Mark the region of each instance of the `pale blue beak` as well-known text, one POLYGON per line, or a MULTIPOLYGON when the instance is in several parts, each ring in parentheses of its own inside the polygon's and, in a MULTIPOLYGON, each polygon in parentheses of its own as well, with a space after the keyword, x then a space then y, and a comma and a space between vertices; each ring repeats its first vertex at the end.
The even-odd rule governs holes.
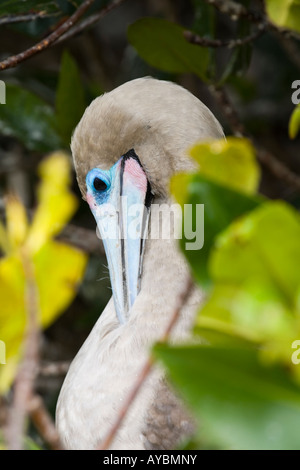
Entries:
POLYGON ((109 170, 93 169, 86 176, 87 192, 87 200, 94 216, 103 242, 108 264, 116 312, 120 323, 124 323, 128 320, 131 308, 139 292, 141 279, 144 247, 147 234, 151 200, 151 189, 144 170, 134 150, 130 150, 123 156, 109 170))

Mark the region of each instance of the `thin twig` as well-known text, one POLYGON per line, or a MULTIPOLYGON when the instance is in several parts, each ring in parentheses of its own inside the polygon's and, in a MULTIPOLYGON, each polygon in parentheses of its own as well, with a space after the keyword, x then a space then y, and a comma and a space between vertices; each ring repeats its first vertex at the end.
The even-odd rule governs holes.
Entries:
POLYGON ((240 120, 223 87, 215 87, 211 86, 210 89, 224 114, 235 136, 248 138, 252 143, 256 149, 258 159, 264 166, 268 168, 271 173, 279 179, 284 181, 290 185, 290 186, 298 191, 300 190, 300 177, 294 173, 280 161, 269 151, 261 146, 246 130, 243 124, 240 120))
POLYGON ((228 122, 228 123, 232 130, 234 135, 238 137, 246 136, 247 132, 244 125, 240 120, 238 115, 231 102, 230 102, 226 92, 225 91, 224 87, 211 85, 209 88, 216 101, 228 122))
POLYGON ((36 377, 38 361, 39 339, 38 314, 39 310, 38 303, 38 295, 32 263, 24 251, 22 258, 25 277, 25 303, 27 315, 27 328, 24 343, 23 358, 20 364, 14 383, 14 394, 12 406, 10 411, 6 437, 9 450, 21 450, 23 447, 23 442, 25 423, 29 405, 33 392, 34 382, 36 377))
POLYGON ((300 62, 299 45, 295 42, 294 38, 289 38, 278 33, 276 33, 276 35, 291 62, 300 70, 300 62))
POLYGON ((75 26, 60 37, 55 43, 55 45, 59 44, 79 34, 83 31, 94 25, 104 16, 112 10, 118 6, 126 0, 115 0, 102 9, 97 13, 93 14, 86 18, 82 20, 79 24, 75 26))
MULTIPOLYGON (((128 411, 144 382, 149 375, 154 364, 154 359, 150 356, 144 365, 131 391, 127 397, 119 413, 115 422, 99 447, 98 450, 107 450, 111 444, 121 426, 123 421, 126 416, 128 411)), ((182 309, 186 303, 194 287, 194 284, 191 278, 189 277, 185 288, 179 297, 177 306, 173 313, 173 314, 167 327, 160 339, 160 342, 167 342, 172 330, 178 319, 182 309)))
POLYGON ((56 238, 61 241, 65 242, 74 246, 84 251, 89 254, 104 254, 104 249, 102 240, 96 236, 96 230, 93 230, 82 227, 76 226, 72 224, 68 224, 56 238))
POLYGON ((70 366, 70 362, 68 361, 61 361, 57 362, 53 362, 39 365, 38 375, 45 377, 50 377, 55 376, 64 375, 67 373, 70 366))
POLYGON ((227 40, 213 39, 202 37, 196 34, 191 31, 184 31, 184 36, 187 41, 193 44, 196 44, 205 47, 211 47, 216 48, 225 47, 230 49, 241 46, 248 43, 252 42, 261 36, 265 31, 265 23, 260 23, 257 30, 249 35, 242 38, 233 39, 227 40))
POLYGON ((93 4, 95 0, 85 0, 71 16, 65 21, 54 31, 44 39, 28 49, 16 55, 10 57, 1 62, 0 63, 0 70, 3 70, 17 66, 18 64, 44 50, 54 43, 76 23, 83 15, 89 7, 93 4))
POLYGON ((62 450, 63 446, 60 440, 58 433, 51 417, 44 405, 43 400, 38 395, 34 395, 29 404, 29 413, 32 421, 38 431, 40 435, 44 440, 47 445, 53 450, 62 450))
POLYGON ((12 15, 4 16, 0 17, 0 26, 3 26, 8 24, 12 24, 24 22, 28 22, 33 21, 37 19, 46 18, 50 17, 57 16, 58 13, 48 13, 45 11, 39 11, 41 12, 25 14, 17 15, 12 15))
POLYGON ((128 412, 130 407, 137 395, 141 387, 146 379, 150 373, 152 369, 154 361, 150 356, 147 361, 144 365, 137 379, 133 388, 127 397, 127 398, 119 413, 115 422, 101 444, 96 450, 107 450, 111 444, 114 439, 128 412))
POLYGON ((272 153, 258 144, 254 142, 256 147, 257 155, 259 161, 272 172, 273 175, 277 177, 277 179, 284 181, 291 187, 289 188, 293 188, 299 192, 300 190, 300 177, 294 173, 280 161, 274 157, 272 153))

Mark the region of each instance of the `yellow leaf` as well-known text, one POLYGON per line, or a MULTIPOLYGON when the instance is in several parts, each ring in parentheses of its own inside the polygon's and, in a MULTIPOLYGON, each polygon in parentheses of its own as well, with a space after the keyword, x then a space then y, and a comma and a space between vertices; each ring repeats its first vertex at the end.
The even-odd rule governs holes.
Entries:
POLYGON ((0 248, 4 254, 9 254, 10 250, 11 249, 7 232, 3 224, 0 221, 0 248))
POLYGON ((266 0, 265 5, 267 14, 270 20, 275 24, 280 27, 291 29, 300 32, 300 7, 299 0, 266 0))
MULTIPOLYGON (((48 158, 43 160, 39 167, 39 173, 41 180, 48 184, 52 187, 57 187, 63 190, 69 186, 71 181, 70 171, 71 169, 71 163, 69 155, 67 153, 60 151, 52 153, 48 158)), ((43 190, 43 186, 40 189, 41 192, 43 190)))
POLYGON ((27 234, 28 226, 28 222, 25 208, 20 200, 15 196, 11 195, 6 198, 6 216, 7 234, 8 240, 12 249, 19 248, 24 242, 25 238, 27 234))
POLYGON ((21 259, 15 254, 0 260, 0 296, 1 300, 0 319, 0 339, 6 344, 6 364, 0 366, 0 393, 3 393, 10 385, 16 369, 17 358, 19 357, 20 347, 22 343, 26 322, 26 316, 24 299, 25 283, 25 279, 21 259))
POLYGON ((70 246, 52 240, 53 236, 68 222, 76 207, 76 197, 69 191, 70 177, 70 161, 66 154, 58 152, 44 161, 40 167, 41 183, 38 195, 38 206, 34 215, 32 225, 28 228, 25 210, 18 199, 10 197, 7 201, 7 230, 0 226, 0 247, 6 249, 7 256, 0 260, 0 297, 1 301, 0 318, 0 340, 6 344, 6 365, 0 365, 0 393, 5 392, 11 384, 16 372, 16 368, 22 353, 22 348, 27 321, 26 287, 28 282, 35 283, 36 296, 34 303, 41 327, 46 328, 63 312, 76 296, 78 285, 84 273, 87 257, 84 253, 70 246), (28 262, 32 268, 30 272, 30 280, 26 278, 28 274, 28 262), (8 243, 12 247, 17 249, 9 250, 8 243))
POLYGON ((260 175, 260 170, 255 158, 254 150, 248 140, 239 138, 230 137, 226 140, 222 139, 203 143, 196 144, 190 151, 191 156, 198 162, 200 169, 200 174, 214 180, 218 183, 225 185, 237 190, 251 194, 256 192, 259 183, 260 175))
POLYGON ((67 307, 74 298, 77 292, 78 285, 84 273, 87 257, 84 253, 68 245, 54 241, 50 241, 42 247, 42 248, 35 256, 33 260, 35 269, 35 274, 39 295, 41 318, 41 323, 44 328, 54 321, 59 314, 67 307))
MULTIPOLYGON (((87 256, 82 252, 70 246, 54 241, 48 241, 35 255, 33 259, 35 281, 37 285, 39 310, 41 316, 39 320, 42 328, 48 327, 67 307, 77 294, 77 287, 83 276, 87 260, 87 256)), ((13 255, 0 260, 0 296, 1 300, 0 321, 0 339, 6 344, 6 358, 7 364, 0 366, 0 393, 9 387, 14 376, 15 366, 20 355, 23 342, 27 319, 27 315, 25 307, 25 289, 26 281, 20 256, 13 255)))
POLYGON ((188 188, 193 178, 193 174, 178 173, 178 174, 173 175, 173 176, 170 181, 170 188, 171 192, 175 197, 177 202, 183 207, 186 203, 188 199, 188 188))
POLYGON ((70 219, 75 211, 77 204, 76 198, 69 190, 71 164, 68 155, 62 152, 56 152, 43 162, 40 167, 40 174, 42 179, 38 193, 38 206, 35 212, 32 224, 30 228, 26 244, 27 249, 32 253, 36 253, 45 243, 55 235, 60 232, 70 219))

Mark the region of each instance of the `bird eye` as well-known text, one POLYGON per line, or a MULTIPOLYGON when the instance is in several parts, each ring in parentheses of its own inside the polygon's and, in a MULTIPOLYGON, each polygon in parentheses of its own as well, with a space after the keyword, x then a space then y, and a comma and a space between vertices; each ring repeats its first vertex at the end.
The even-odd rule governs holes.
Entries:
POLYGON ((101 179, 97 177, 96 176, 93 182, 93 183, 95 190, 99 191, 103 191, 107 189, 107 184, 101 179))

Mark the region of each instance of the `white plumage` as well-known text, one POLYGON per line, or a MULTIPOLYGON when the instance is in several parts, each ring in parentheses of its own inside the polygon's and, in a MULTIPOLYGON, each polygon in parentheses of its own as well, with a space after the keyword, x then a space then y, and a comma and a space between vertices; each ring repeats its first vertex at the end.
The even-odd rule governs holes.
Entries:
MULTIPOLYGON (((179 250, 177 240, 152 239, 146 240, 140 291, 130 312, 129 321, 121 325, 117 320, 113 299, 110 300, 89 336, 73 361, 62 388, 57 405, 57 426, 64 445, 69 449, 97 449, 116 418, 117 414, 148 356, 151 345, 161 336, 175 308, 188 276, 188 266, 179 250)), ((169 180, 174 173, 193 170, 194 166, 186 151, 197 141, 223 137, 221 126, 206 106, 190 93, 178 85, 149 78, 144 78, 131 81, 94 100, 85 112, 74 133, 72 141, 72 150, 79 185, 84 198, 86 193, 85 177, 92 168, 108 169, 130 149, 134 149, 144 168, 154 194, 151 212, 156 211, 159 203, 172 203, 169 193, 169 180)), ((180 439, 191 432, 191 422, 180 402, 166 384, 162 370, 158 366, 146 380, 131 407, 110 449, 174 449, 180 439)), ((173 341, 184 341, 188 336, 196 309, 201 300, 201 292, 194 290, 172 334, 173 341)))

